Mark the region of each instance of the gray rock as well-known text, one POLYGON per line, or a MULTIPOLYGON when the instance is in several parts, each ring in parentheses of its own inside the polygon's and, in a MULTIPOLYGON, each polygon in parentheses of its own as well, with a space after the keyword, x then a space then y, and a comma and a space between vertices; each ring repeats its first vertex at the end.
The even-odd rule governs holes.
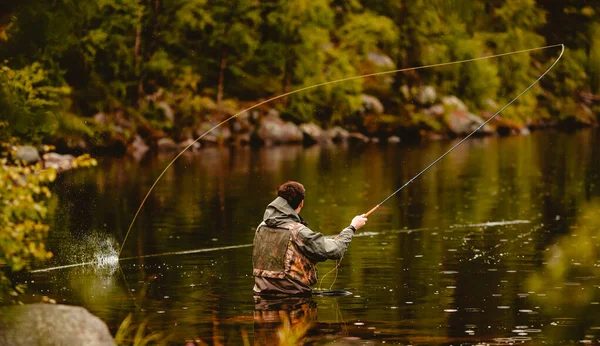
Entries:
POLYGON ((371 95, 363 94, 361 94, 361 96, 363 104, 363 112, 366 113, 371 113, 380 114, 384 112, 384 107, 380 100, 376 97, 371 95))
POLYGON ((18 160, 23 161, 27 164, 32 164, 36 163, 40 160, 40 156, 36 148, 32 146, 21 146, 16 149, 15 158, 18 160))
POLYGON ((216 127, 219 123, 219 122, 212 120, 202 124, 196 132, 197 137, 203 136, 199 141, 204 144, 217 144, 226 142, 230 140, 232 136, 232 133, 229 127, 223 126, 216 127))
POLYGON ((355 143, 367 143, 369 142, 369 138, 366 136, 362 134, 357 132, 354 132, 349 134, 348 140, 355 143))
POLYGON ((437 95, 436 91, 435 90, 432 86, 424 86, 420 88, 419 89, 415 97, 416 101, 420 104, 423 105, 430 104, 436 101, 437 95))
POLYGON ((149 149, 144 140, 138 135, 136 135, 134 141, 129 144, 126 152, 134 158, 139 161, 149 149))
MULTIPOLYGON (((446 118, 446 124, 451 131, 456 134, 467 134, 473 131, 484 122, 481 118, 471 113, 465 111, 455 110, 450 112, 446 118)), ((480 133, 493 133, 492 129, 487 125, 480 130, 480 133)))
POLYGON ((331 128, 326 131, 326 136, 332 140, 336 142, 346 141, 347 140, 349 136, 349 132, 346 130, 338 126, 331 128))
POLYGON ((369 52, 367 58, 370 62, 377 66, 383 67, 392 68, 395 66, 393 61, 389 56, 375 52, 369 52))
POLYGON ((217 145, 219 142, 219 140, 217 136, 212 134, 207 134, 200 139, 200 142, 204 145, 217 145))
POLYGON ((156 107, 157 107, 163 110, 164 115, 169 121, 173 122, 175 119, 174 112, 170 105, 163 101, 161 101, 156 103, 156 107))
POLYGON ((400 139, 398 136, 390 136, 387 140, 388 143, 400 143, 401 140, 400 139))
POLYGON ((302 142, 304 137, 303 133, 298 126, 290 122, 286 122, 275 116, 276 111, 272 112, 270 110, 269 114, 262 119, 256 131, 256 136, 267 145, 277 144, 294 143, 302 142))
POLYGON ((69 154, 65 155, 58 154, 53 152, 49 153, 43 154, 44 168, 54 168, 58 173, 63 172, 69 170, 73 168, 73 162, 76 158, 74 156, 69 154))
POLYGON ((433 106, 423 110, 424 113, 429 116, 437 117, 442 116, 445 112, 445 107, 441 104, 437 104, 433 106))
POLYGON ((311 144, 321 142, 319 143, 327 142, 328 138, 326 137, 325 132, 321 127, 316 124, 312 123, 303 123, 299 127, 303 134, 305 143, 311 144))
POLYGON ((244 112, 231 120, 230 125, 232 132, 236 134, 240 133, 244 133, 251 132, 252 130, 252 125, 251 123, 252 119, 252 115, 248 112, 244 112))
POLYGON ((442 97, 441 101, 448 109, 452 110, 456 110, 466 112, 468 111, 468 109, 464 103, 459 99, 455 96, 444 96, 446 97, 442 97))
POLYGON ((520 129, 519 134, 525 136, 527 136, 531 134, 531 132, 528 127, 524 127, 520 129))
POLYGON ((105 323, 82 307, 62 305, 40 304, 18 306, 9 306, 0 308, 0 344, 17 346, 24 345, 38 345, 42 346, 51 345, 91 345, 106 346, 115 344, 105 323))
POLYGON ((170 138, 162 138, 157 141, 157 146, 159 151, 168 151, 177 149, 177 144, 170 138))
POLYGON ((190 151, 195 151, 199 149, 200 149, 201 145, 199 142, 195 142, 194 139, 190 139, 192 138, 188 139, 179 143, 178 145, 178 149, 182 150, 190 146, 189 149, 186 150, 190 151))

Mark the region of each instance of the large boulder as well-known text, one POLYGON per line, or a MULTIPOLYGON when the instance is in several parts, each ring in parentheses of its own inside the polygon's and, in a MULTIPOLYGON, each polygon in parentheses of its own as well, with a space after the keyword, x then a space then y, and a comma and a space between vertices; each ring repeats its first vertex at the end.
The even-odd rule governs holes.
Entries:
POLYGON ((0 345, 12 345, 17 346, 24 345, 89 345, 106 346, 115 344, 105 323, 82 307, 62 305, 40 304, 18 306, 9 306, 0 308, 0 345))
POLYGON ((15 158, 17 160, 23 161, 27 164, 32 164, 36 163, 40 160, 40 156, 36 148, 32 146, 21 146, 16 149, 15 158))
POLYGON ((266 115, 268 116, 263 117, 256 131, 255 135, 259 141, 263 142, 267 146, 274 144, 299 143, 303 141, 304 135, 298 126, 290 122, 283 121, 283 120, 273 114, 266 115))
POLYGON ((335 142, 342 142, 347 140, 349 136, 350 135, 348 131, 338 126, 331 128, 326 131, 326 136, 335 142))
MULTIPOLYGON (((446 117, 446 124, 452 133, 459 135, 465 135, 470 133, 480 126, 484 121, 479 117, 471 113, 465 111, 455 110, 448 113, 446 117)), ((478 131, 482 134, 490 134, 494 132, 489 125, 487 125, 478 131)))
POLYGON ((303 134, 304 142, 307 144, 324 143, 328 141, 327 135, 326 137, 325 132, 321 127, 314 123, 302 123, 299 127, 303 134))
POLYGON ((441 99, 443 105, 449 110, 456 110, 460 111, 467 112, 468 110, 467 106, 458 98, 455 96, 446 96, 441 99))

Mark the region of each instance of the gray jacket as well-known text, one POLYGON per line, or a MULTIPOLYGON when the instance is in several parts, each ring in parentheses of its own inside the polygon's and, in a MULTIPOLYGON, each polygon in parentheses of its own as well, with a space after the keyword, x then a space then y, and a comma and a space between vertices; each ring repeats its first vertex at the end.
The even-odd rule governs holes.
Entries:
POLYGON ((353 237, 354 233, 353 229, 349 226, 344 229, 334 238, 327 237, 320 233, 314 232, 308 228, 305 220, 295 212, 285 199, 281 197, 277 197, 274 201, 270 203, 267 207, 263 217, 263 223, 270 227, 275 228, 286 223, 293 222, 301 223, 305 226, 297 233, 301 239, 303 244, 299 250, 310 260, 316 262, 321 262, 330 259, 340 259, 345 252, 353 237))

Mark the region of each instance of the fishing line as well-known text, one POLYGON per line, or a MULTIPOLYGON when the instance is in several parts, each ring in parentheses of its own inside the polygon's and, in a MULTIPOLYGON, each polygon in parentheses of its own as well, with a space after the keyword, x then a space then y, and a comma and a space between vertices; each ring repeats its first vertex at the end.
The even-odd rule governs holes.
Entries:
POLYGON ((374 207, 364 215, 367 217, 377 210, 384 203, 411 183, 422 174, 442 159, 468 139, 474 134, 482 128, 499 114, 505 109, 511 105, 519 98, 529 90, 547 74, 556 64, 561 58, 563 54, 565 49, 564 44, 559 44, 562 48, 559 56, 550 67, 531 84, 524 90, 503 107, 487 120, 460 141, 441 156, 407 182, 381 202, 374 207))
MULTIPOLYGON (((512 104, 519 98, 528 91, 544 77, 558 62, 562 57, 565 50, 564 44, 560 44, 556 45, 543 47, 540 49, 561 46, 561 51, 558 57, 547 70, 543 73, 532 83, 525 89, 509 102, 488 119, 484 122, 468 135, 461 140, 429 165, 417 174, 411 179, 370 210, 364 214, 364 217, 368 217, 378 209, 383 204, 406 187, 422 174, 432 167, 482 128, 499 114, 512 104)), ((341 262, 341 258, 332 270, 325 275, 321 281, 334 270, 336 271, 336 279, 337 277, 337 270, 341 262)), ((332 287, 335 282, 335 278, 331 286, 332 287)), ((506 53, 503 55, 507 55, 511 53, 506 53)))
MULTIPOLYGON (((129 234, 137 218, 147 199, 159 181, 166 172, 181 155, 210 132, 240 115, 264 104, 299 92, 337 83, 370 77, 402 72, 418 70, 436 67, 446 66, 495 58, 528 52, 541 50, 561 46, 562 50, 560 56, 551 67, 530 86, 525 91, 529 90, 540 79, 558 62, 564 51, 564 44, 555 44, 546 46, 516 51, 475 58, 461 60, 450 62, 440 63, 408 68, 398 69, 356 76, 321 83, 291 91, 268 99, 260 102, 233 115, 213 127, 198 137, 173 158, 171 162, 167 165, 154 182, 143 199, 130 224, 122 243, 118 256, 120 257, 129 234)), ((405 187, 403 186, 385 200, 379 204, 368 213, 368 216, 392 196, 405 187)), ((523 92, 498 112, 494 116, 484 123, 484 125, 524 93, 523 92)), ((439 161, 438 159, 405 185, 407 185, 419 175, 439 161)), ((471 134, 464 139, 459 144, 471 136, 471 134)), ((473 133, 480 129, 482 125, 473 132, 473 133)))

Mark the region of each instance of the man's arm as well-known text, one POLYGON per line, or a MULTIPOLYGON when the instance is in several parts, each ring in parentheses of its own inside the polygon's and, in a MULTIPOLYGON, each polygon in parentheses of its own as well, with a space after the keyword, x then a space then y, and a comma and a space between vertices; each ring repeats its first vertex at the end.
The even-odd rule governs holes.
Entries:
POLYGON ((298 245, 301 251, 312 261, 321 262, 330 259, 339 259, 342 257, 351 241, 356 230, 364 226, 367 219, 361 215, 353 218, 351 225, 342 230, 337 237, 333 238, 334 239, 324 236, 323 234, 314 232, 307 228, 303 228, 297 233, 300 241, 298 245))

